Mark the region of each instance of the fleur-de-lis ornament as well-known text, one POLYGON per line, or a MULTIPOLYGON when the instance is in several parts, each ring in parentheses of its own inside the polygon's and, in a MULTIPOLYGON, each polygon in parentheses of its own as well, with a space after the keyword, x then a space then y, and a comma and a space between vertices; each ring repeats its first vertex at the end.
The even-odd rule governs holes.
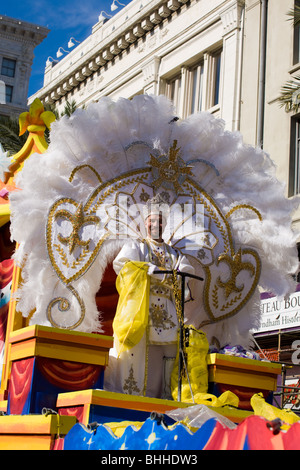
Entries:
POLYGON ((83 226, 88 224, 99 223, 100 219, 98 216, 88 216, 84 215, 83 205, 80 203, 74 215, 65 209, 59 210, 55 215, 55 219, 64 218, 71 222, 73 227, 72 231, 70 235, 65 237, 60 234, 58 236, 59 241, 64 244, 69 246, 69 253, 72 254, 76 246, 85 247, 89 246, 90 240, 81 240, 79 235, 79 231, 83 226))
POLYGON ((218 257, 218 264, 221 262, 225 262, 229 265, 231 273, 229 280, 225 282, 221 281, 220 276, 217 281, 218 286, 224 288, 225 292, 225 297, 228 298, 231 293, 236 292, 238 293, 243 291, 244 285, 238 287, 236 284, 236 279, 239 273, 244 270, 248 270, 253 277, 255 273, 255 269, 253 265, 249 262, 243 262, 241 258, 241 249, 232 257, 227 254, 223 254, 218 257))

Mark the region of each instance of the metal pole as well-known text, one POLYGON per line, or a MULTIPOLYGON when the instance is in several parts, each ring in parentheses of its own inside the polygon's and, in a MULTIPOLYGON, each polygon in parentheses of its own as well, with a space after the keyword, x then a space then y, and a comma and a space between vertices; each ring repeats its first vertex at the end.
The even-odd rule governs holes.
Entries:
POLYGON ((267 24, 267 14, 268 0, 261 0, 261 15, 260 36, 259 71, 258 103, 257 128, 257 146, 263 149, 263 141, 264 115, 265 88, 266 56, 266 46, 267 24))
POLYGON ((185 276, 183 273, 179 273, 181 274, 181 308, 179 322, 179 348, 178 369, 178 400, 180 403, 181 399, 182 378, 183 358, 183 340, 184 342, 183 335, 184 313, 185 288, 185 276))
MULTIPOLYGON (((190 277, 201 281, 205 280, 203 278, 198 276, 186 273, 182 273, 178 271, 177 274, 181 276, 181 305, 179 323, 179 344, 178 367, 178 396, 176 400, 181 401, 182 376, 183 357, 184 351, 183 352, 184 342, 184 327, 183 329, 184 321, 184 312, 185 290, 185 277, 190 277)), ((174 271, 166 270, 155 270, 153 274, 172 274, 174 271)))

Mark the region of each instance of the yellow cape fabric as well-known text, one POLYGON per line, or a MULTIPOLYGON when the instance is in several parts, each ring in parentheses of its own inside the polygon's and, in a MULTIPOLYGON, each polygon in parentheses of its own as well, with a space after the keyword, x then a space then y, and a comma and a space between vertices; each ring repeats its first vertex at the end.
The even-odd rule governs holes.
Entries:
POLYGON ((287 409, 280 409, 266 402, 261 392, 257 394, 253 395, 250 401, 252 407, 254 411, 254 414, 262 417, 270 421, 274 420, 274 419, 278 418, 284 423, 281 429, 286 429, 296 422, 300 420, 300 417, 293 412, 287 409))
POLYGON ((201 404, 212 407, 215 407, 232 406, 236 408, 238 407, 239 403, 239 399, 237 395, 230 391, 225 391, 227 392, 224 392, 218 397, 212 394, 206 393, 196 393, 194 397, 196 405, 197 404, 201 404))
MULTIPOLYGON (((192 393, 194 397, 198 394, 206 394, 208 389, 208 380, 207 357, 209 346, 205 333, 194 328, 185 326, 185 330, 188 330, 188 344, 185 345, 184 351, 186 355, 186 362, 188 377, 186 373, 184 365, 183 366, 183 370, 181 394, 181 400, 184 402, 193 402, 192 393)), ((178 392, 178 351, 171 377, 171 391, 173 399, 176 400, 178 392)))
POLYGON ((119 299, 115 317, 113 323, 113 328, 115 339, 115 344, 118 354, 125 350, 127 350, 139 343, 143 336, 148 323, 149 307, 150 281, 147 273, 149 265, 145 262, 128 261, 124 266, 117 277, 116 285, 119 295, 119 299))

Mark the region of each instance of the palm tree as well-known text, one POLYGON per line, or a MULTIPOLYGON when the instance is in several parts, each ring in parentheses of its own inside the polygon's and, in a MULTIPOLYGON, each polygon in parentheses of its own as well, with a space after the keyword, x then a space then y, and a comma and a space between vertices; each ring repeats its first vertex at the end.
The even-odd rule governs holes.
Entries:
POLYGON ((28 135, 28 131, 20 137, 19 134, 19 123, 17 118, 13 117, 8 117, 0 116, 0 142, 2 146, 5 151, 12 155, 18 152, 22 148, 26 141, 28 135))
POLYGON ((65 105, 64 110, 61 112, 60 117, 67 115, 69 117, 75 112, 77 108, 76 101, 74 100, 70 101, 72 102, 67 101, 65 105))
POLYGON ((297 113, 300 105, 300 76, 295 76, 293 80, 288 81, 282 86, 281 90, 281 94, 278 100, 283 108, 284 107, 287 112, 293 111, 293 112, 297 113))
MULTIPOLYGON (((300 75, 293 77, 293 79, 288 81, 282 86, 281 90, 281 94, 278 100, 281 106, 285 108, 287 112, 292 111, 297 113, 300 106, 300 75)), ((300 6, 296 5, 294 9, 290 10, 288 13, 289 18, 292 22, 294 28, 300 27, 300 6)))

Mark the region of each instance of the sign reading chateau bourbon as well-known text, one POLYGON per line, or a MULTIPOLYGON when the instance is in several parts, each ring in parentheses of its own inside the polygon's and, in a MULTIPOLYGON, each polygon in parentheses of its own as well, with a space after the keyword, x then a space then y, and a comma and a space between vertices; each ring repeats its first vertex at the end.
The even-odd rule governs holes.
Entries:
POLYGON ((284 298, 275 297, 263 298, 261 300, 261 321, 260 326, 257 331, 261 332, 264 331, 268 331, 291 328, 300 326, 300 291, 292 294, 284 298))

